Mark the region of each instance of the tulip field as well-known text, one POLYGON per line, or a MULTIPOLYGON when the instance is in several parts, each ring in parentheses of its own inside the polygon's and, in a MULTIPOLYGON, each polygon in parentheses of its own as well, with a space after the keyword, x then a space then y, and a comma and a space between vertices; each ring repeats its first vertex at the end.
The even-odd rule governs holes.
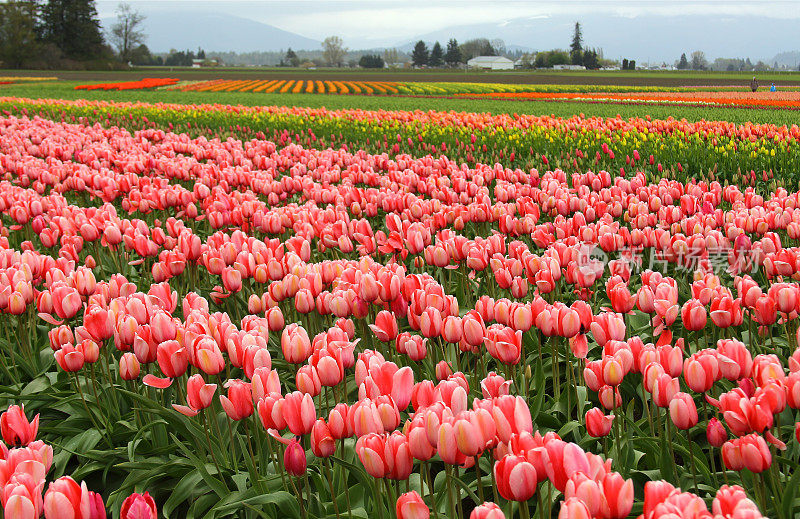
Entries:
POLYGON ((88 519, 223 518, 721 519, 792 518, 800 513, 800 248, 800 127, 666 119, 308 108, 3 98, 0 102, 0 499, 4 518, 88 519))

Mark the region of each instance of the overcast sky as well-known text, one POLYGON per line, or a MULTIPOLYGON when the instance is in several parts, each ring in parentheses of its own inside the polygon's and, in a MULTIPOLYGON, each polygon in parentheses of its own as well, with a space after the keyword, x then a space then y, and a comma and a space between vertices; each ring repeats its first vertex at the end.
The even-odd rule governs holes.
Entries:
MULTIPOLYGON (((266 23, 310 38, 321 39, 323 35, 338 34, 351 46, 389 40, 400 40, 451 26, 478 23, 501 23, 506 20, 522 17, 544 17, 556 15, 586 15, 593 12, 626 16, 690 14, 705 15, 746 15, 800 18, 800 0, 766 1, 627 1, 613 0, 542 2, 538 1, 482 0, 404 0, 340 1, 336 0, 264 1, 218 0, 211 1, 177 0, 164 0, 157 2, 145 0, 127 0, 135 7, 144 11, 183 8, 199 11, 222 12, 266 23)), ((112 17, 119 1, 99 0, 97 4, 100 17, 112 17)))

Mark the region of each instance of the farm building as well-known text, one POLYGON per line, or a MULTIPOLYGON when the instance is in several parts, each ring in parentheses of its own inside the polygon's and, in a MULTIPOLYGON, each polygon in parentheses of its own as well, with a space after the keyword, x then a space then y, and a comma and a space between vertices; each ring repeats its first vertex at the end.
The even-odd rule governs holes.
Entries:
POLYGON ((586 68, 585 66, 581 65, 554 65, 553 68, 555 70, 585 70, 586 68))
POLYGON ((219 66, 220 64, 217 59, 192 59, 192 68, 211 67, 219 66))
POLYGON ((467 65, 471 68, 477 68, 487 70, 512 70, 514 67, 514 62, 507 58, 500 56, 478 56, 468 60, 467 65))

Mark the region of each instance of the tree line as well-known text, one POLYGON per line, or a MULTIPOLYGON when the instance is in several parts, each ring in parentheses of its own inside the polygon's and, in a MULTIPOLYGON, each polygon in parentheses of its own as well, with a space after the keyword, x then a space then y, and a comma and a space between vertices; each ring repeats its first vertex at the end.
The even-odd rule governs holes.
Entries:
POLYGON ((735 71, 740 72, 749 71, 758 72, 778 69, 780 68, 777 63, 770 65, 760 60, 754 64, 749 57, 744 59, 740 58, 716 58, 713 62, 709 62, 702 51, 696 50, 687 58, 686 53, 682 53, 680 57, 675 63, 675 68, 679 70, 692 70, 701 71, 705 70, 720 71, 735 71))
MULTIPOLYGON (((430 50, 426 43, 421 40, 416 43, 411 54, 412 65, 416 67, 428 67, 457 66, 464 63, 477 56, 498 56, 508 54, 505 45, 502 40, 496 39, 476 38, 460 44, 453 37, 448 42, 445 50, 437 40, 430 50)), ((522 68, 551 68, 557 65, 581 65, 588 69, 598 69, 610 63, 603 59, 602 52, 596 49, 584 47, 581 25, 576 21, 573 33, 572 41, 568 50, 557 49, 518 56, 522 68)))

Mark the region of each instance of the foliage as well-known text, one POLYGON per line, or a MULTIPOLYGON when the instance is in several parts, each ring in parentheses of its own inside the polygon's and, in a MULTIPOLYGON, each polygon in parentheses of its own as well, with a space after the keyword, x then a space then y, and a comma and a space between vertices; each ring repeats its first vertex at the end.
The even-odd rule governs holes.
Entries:
POLYGON ((570 64, 571 59, 568 53, 563 50, 557 49, 555 50, 538 52, 534 61, 534 66, 537 68, 551 68, 556 65, 563 65, 570 64))
POLYGON ((583 66, 588 70, 594 70, 599 69, 601 65, 599 61, 597 52, 593 49, 588 49, 583 52, 583 66))
POLYGON ((287 51, 284 59, 287 66, 298 67, 300 63, 300 60, 296 53, 290 48, 287 51))
POLYGON ((21 68, 32 61, 41 51, 41 46, 37 36, 36 18, 38 9, 36 3, 32 1, 8 1, 0 5, 0 61, 8 68, 21 68))
POLYGON ((358 63, 359 67, 366 68, 384 68, 384 61, 382 57, 378 54, 365 54, 360 58, 358 63))

